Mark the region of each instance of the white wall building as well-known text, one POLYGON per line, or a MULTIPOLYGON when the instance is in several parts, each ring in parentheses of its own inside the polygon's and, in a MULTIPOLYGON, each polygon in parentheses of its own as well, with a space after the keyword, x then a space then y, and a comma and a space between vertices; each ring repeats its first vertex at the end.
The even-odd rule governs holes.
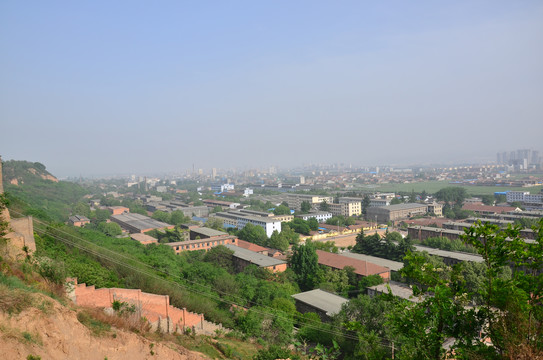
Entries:
POLYGON ((526 204, 540 205, 543 204, 543 194, 530 194, 529 192, 519 191, 508 191, 506 194, 506 198, 508 203, 516 202, 520 202, 526 204))
POLYGON ((332 213, 330 212, 316 212, 312 213, 299 215, 296 215, 297 218, 300 218, 306 221, 310 219, 311 218, 316 218, 319 223, 323 223, 325 222, 332 217, 332 213))

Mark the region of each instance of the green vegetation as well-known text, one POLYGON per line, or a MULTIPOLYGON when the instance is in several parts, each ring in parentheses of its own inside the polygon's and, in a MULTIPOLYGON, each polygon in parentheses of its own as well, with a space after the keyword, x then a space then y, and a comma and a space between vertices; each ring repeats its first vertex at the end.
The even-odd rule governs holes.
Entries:
POLYGON ((306 214, 310 212, 311 210, 311 204, 307 201, 302 201, 301 206, 301 214, 306 214))
POLYGON ((110 325, 94 318, 88 311, 81 311, 77 313, 77 318, 79 322, 89 328, 94 336, 103 336, 109 333, 111 329, 110 325))
POLYGON ((420 244, 430 247, 450 251, 458 251, 470 253, 477 253, 477 250, 473 246, 466 244, 461 240, 457 239, 449 239, 445 237, 430 237, 420 242, 420 244))
POLYGON ((25 215, 30 215, 46 221, 57 221, 62 222, 67 220, 72 211, 72 204, 77 204, 87 192, 84 188, 77 184, 63 181, 56 182, 42 178, 42 176, 53 176, 47 172, 42 164, 11 160, 3 163, 4 188, 11 203, 10 207, 25 215), (18 185, 10 184, 9 179, 17 179, 18 185))
POLYGON ((290 209, 286 203, 282 203, 282 204, 276 207, 273 211, 274 214, 277 215, 290 215, 291 213, 290 209))
POLYGON ((304 291, 310 290, 316 287, 319 283, 319 273, 318 258, 314 244, 310 241, 306 241, 305 245, 301 245, 293 247, 293 252, 289 262, 289 266, 296 275, 296 280, 301 290, 304 291))
POLYGON ((338 226, 348 226, 356 224, 356 219, 353 217, 346 217, 341 215, 337 215, 332 217, 326 221, 326 224, 338 226))
POLYGON ((386 192, 411 192, 412 190, 418 193, 425 191, 428 193, 433 194, 446 187, 457 187, 465 189, 470 196, 481 195, 492 195, 496 192, 509 191, 528 191, 533 194, 539 193, 543 188, 543 186, 525 187, 488 186, 477 186, 459 185, 451 184, 447 181, 424 181, 420 182, 415 182, 403 184, 404 183, 393 183, 371 186, 371 189, 375 191, 386 192))
POLYGON ((362 231, 356 238, 356 245, 352 248, 353 252, 375 256, 397 261, 401 261, 407 252, 413 250, 412 241, 408 238, 403 238, 399 233, 395 232, 387 233, 383 240, 378 233, 366 236, 362 231))

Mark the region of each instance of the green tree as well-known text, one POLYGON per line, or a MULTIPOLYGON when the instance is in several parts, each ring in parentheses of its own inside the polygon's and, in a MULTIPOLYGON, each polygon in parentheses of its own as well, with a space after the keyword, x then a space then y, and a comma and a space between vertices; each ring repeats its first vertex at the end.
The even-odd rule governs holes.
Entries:
POLYGON ((97 223, 99 223, 108 220, 111 214, 109 211, 110 210, 102 209, 96 209, 93 216, 91 215, 95 221, 97 223))
POLYGON ((171 219, 171 215, 168 213, 160 210, 156 210, 152 215, 152 218, 159 221, 167 223, 170 223, 171 219))
POLYGON ((276 215, 289 215, 291 214, 290 209, 289 207, 282 204, 281 204, 274 209, 273 213, 276 215))
POLYGON ((302 291, 310 290, 316 287, 320 282, 320 270, 318 264, 318 256, 314 244, 310 241, 306 241, 305 245, 294 246, 292 255, 290 259, 290 267, 296 275, 296 279, 302 291))
POLYGON ((312 217, 307 220, 307 224, 312 231, 317 231, 319 226, 319 224, 316 218, 312 217))
POLYGON ((190 217, 185 216, 185 214, 180 210, 175 210, 171 212, 170 217, 170 221, 169 223, 176 226, 185 223, 189 222, 191 220, 190 217))
POLYGON ((268 239, 265 231, 261 226, 250 224, 252 223, 247 223, 244 228, 238 231, 238 237, 243 240, 263 246, 267 245, 266 244, 268 239))
POLYGON ((224 231, 223 222, 220 218, 216 217, 209 217, 206 222, 204 226, 208 228, 211 228, 220 231, 224 231))
POLYGON ((435 194, 436 198, 440 201, 444 201, 447 207, 451 207, 453 205, 457 207, 462 207, 463 202, 468 196, 466 188, 453 186, 451 187, 447 187, 440 190, 435 194))
POLYGON ((327 202, 326 200, 325 200, 320 203, 319 208, 322 211, 328 211, 330 210, 330 206, 327 202))
POLYGON ((409 196, 409 203, 415 203, 417 201, 417 197, 415 192, 413 189, 411 193, 409 196))
POLYGON ((114 222, 106 223, 107 222, 103 222, 98 225, 98 229, 106 235, 114 237, 122 234, 122 230, 119 224, 118 224, 114 222))
POLYGON ((233 251, 222 245, 214 247, 207 251, 204 256, 203 260, 209 263, 219 266, 224 269, 228 271, 233 271, 233 257, 234 251, 233 251))
POLYGON ((6 209, 9 203, 5 195, 6 194, 0 193, 0 245, 4 245, 7 241, 5 237, 7 234, 9 230, 9 224, 7 220, 3 218, 4 212, 6 209))
POLYGON ((301 206, 301 212, 302 214, 306 214, 306 213, 310 212, 311 208, 311 204, 307 201, 302 201, 301 206))
POLYGON ((396 197, 395 197, 390 201, 390 205, 394 205, 403 203, 403 201, 396 197))
POLYGON ((484 195, 481 197, 483 204, 492 206, 494 203, 495 199, 493 195, 484 195))
POLYGON ((365 219, 366 217, 368 208, 370 207, 371 202, 370 198, 368 194, 365 194, 362 201, 362 213, 364 217, 365 219))
POLYGON ((326 221, 326 224, 338 226, 345 226, 346 222, 346 221, 345 217, 341 215, 337 215, 332 217, 326 221))
POLYGON ((296 232, 300 234, 309 235, 311 230, 310 226, 309 226, 308 222, 300 218, 294 218, 293 221, 286 223, 288 226, 296 232))
POLYGON ((90 218, 91 214, 90 206, 87 204, 83 202, 79 202, 74 206, 73 210, 73 214, 85 216, 90 218))
POLYGON ((274 230, 269 240, 268 245, 269 247, 283 251, 287 250, 289 246, 289 239, 284 236, 282 236, 283 230, 280 234, 277 230, 274 230))

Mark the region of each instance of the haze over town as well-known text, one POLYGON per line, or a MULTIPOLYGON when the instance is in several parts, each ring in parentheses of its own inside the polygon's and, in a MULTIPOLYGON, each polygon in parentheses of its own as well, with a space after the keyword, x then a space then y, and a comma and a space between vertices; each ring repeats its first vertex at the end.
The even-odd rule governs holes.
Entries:
POLYGON ((21 159, 43 162, 54 175, 65 176, 183 171, 193 168, 247 168, 288 167, 320 163, 342 163, 357 166, 496 162, 496 152, 520 149, 541 149, 543 129, 543 4, 538 1, 464 1, 448 3, 391 1, 386 3, 348 2, 279 2, 191 3, 163 2, 156 4, 141 2, 5 2, 0 5, 0 44, 2 48, 0 92, 1 153, 4 159, 21 159))

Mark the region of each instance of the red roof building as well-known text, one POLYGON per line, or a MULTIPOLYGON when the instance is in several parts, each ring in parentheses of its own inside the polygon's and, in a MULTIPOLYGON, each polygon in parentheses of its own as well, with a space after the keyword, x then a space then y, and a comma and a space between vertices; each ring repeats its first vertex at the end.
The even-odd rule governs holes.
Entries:
POLYGON ((318 264, 339 270, 343 269, 348 266, 354 268, 354 272, 359 276, 380 275, 385 281, 389 281, 390 277, 390 269, 362 260, 360 260, 320 250, 316 250, 318 257, 318 264))

